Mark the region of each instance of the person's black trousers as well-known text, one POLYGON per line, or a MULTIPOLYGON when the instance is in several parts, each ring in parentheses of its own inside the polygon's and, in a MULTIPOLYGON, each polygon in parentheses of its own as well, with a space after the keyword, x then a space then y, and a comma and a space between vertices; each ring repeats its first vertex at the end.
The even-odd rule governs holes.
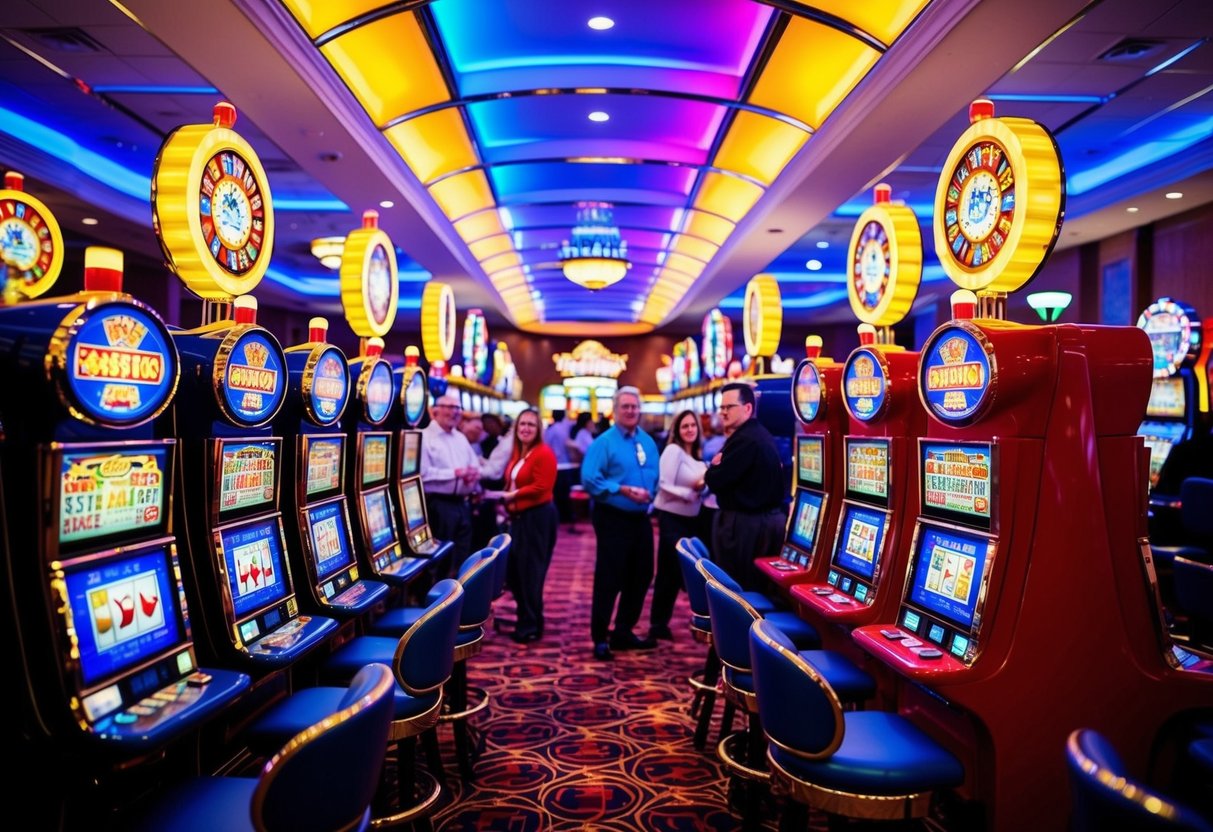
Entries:
POLYGON ((611 615, 618 599, 614 631, 615 638, 623 638, 631 634, 641 614, 644 600, 653 572, 654 545, 651 521, 645 511, 625 511, 597 502, 593 508, 592 523, 596 536, 596 559, 591 611, 591 635, 595 644, 608 642, 611 615))
POLYGON ((553 493, 555 504, 559 514, 559 522, 567 524, 573 522, 572 508, 570 498, 571 488, 574 483, 578 473, 577 469, 571 468, 558 468, 553 493))
POLYGON ((471 540, 472 534, 471 515, 466 497, 438 494, 427 494, 427 511, 430 528, 434 539, 452 541, 451 563, 448 575, 455 576, 463 562, 471 552, 471 540))
POLYGON ((698 516, 685 516, 670 512, 657 510, 659 532, 656 569, 650 613, 650 628, 668 628, 679 590, 683 588, 683 579, 675 546, 680 538, 698 535, 700 522, 698 516))
POLYGON ((512 589, 517 609, 514 637, 542 634, 544 628, 543 591, 556 540, 558 520, 557 511, 551 501, 512 516, 510 523, 511 542, 510 563, 516 566, 515 577, 516 585, 512 589))
POLYGON ((743 586, 752 590, 758 583, 758 574, 752 563, 755 558, 778 555, 784 539, 786 522, 786 510, 781 507, 761 514, 720 509, 714 518, 711 550, 712 560, 743 586))

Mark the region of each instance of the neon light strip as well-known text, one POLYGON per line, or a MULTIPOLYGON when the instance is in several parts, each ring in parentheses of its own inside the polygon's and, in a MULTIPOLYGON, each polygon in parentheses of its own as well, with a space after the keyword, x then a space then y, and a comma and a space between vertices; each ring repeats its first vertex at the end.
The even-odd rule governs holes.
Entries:
POLYGON ((91 87, 92 92, 110 94, 165 94, 174 95, 178 94, 187 95, 203 94, 210 95, 219 94, 217 88, 209 86, 186 86, 128 85, 100 85, 91 87))

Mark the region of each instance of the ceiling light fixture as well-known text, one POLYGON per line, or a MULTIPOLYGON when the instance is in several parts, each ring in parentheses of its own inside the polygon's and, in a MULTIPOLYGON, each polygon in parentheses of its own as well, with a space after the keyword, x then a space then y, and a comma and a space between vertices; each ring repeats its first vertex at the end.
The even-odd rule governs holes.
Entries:
POLYGON ((603 111, 593 111, 587 116, 591 122, 601 123, 608 121, 610 117, 609 114, 603 111))
POLYGON ((596 16, 589 19, 587 25, 592 29, 599 31, 604 31, 613 28, 615 24, 614 20, 608 17, 602 16, 596 16))
POLYGON ((393 208, 395 203, 391 200, 386 199, 379 202, 379 206, 384 209, 388 209, 393 208))
POLYGON ((631 265, 627 258, 627 243, 621 239, 618 227, 614 225, 611 202, 579 202, 577 206, 577 221, 572 230, 571 241, 563 241, 560 252, 563 275, 570 281, 594 292, 619 282, 626 274, 631 265))
POLYGON ((1125 209, 1129 213, 1136 213, 1139 211, 1139 207, 1132 206, 1125 209))
POLYGON ((811 259, 806 262, 806 268, 810 271, 818 271, 822 269, 823 265, 822 261, 815 259, 811 259))
POLYGON ((1183 197, 1183 192, 1173 191, 1175 192, 1169 192, 1165 194, 1165 198, 1174 200, 1179 199, 1183 197))
POLYGON ((821 249, 825 249, 829 248, 829 242, 824 240, 816 242, 816 248, 821 249))
POLYGON ((311 252, 326 269, 335 270, 340 268, 345 241, 345 237, 336 236, 312 239, 310 248, 311 252))
POLYGON ((86 226, 93 226, 98 225, 99 221, 97 218, 91 217, 85 217, 81 219, 81 223, 86 226))

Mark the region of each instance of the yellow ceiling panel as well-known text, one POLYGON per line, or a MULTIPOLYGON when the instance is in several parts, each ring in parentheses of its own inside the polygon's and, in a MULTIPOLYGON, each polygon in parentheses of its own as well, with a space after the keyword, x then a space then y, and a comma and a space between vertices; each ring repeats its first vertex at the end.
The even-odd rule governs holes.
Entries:
POLYGON ((448 218, 454 220, 468 215, 478 210, 490 207, 495 204, 487 178, 482 170, 473 170, 440 180, 429 187, 431 195, 448 218))
POLYGON ((451 107, 429 113, 403 122, 383 132, 422 183, 428 183, 445 174, 477 165, 479 161, 470 141, 458 108, 451 107))
POLYGON ((512 250, 513 246, 508 235, 503 234, 480 240, 469 245, 469 249, 476 260, 481 261, 501 253, 512 250))
POLYGON ((687 234, 706 239, 718 245, 722 245, 735 228, 735 224, 721 217, 699 211, 692 210, 687 213, 683 231, 687 234))
POLYGON ((696 277, 702 272, 705 267, 704 263, 681 254, 672 253, 667 256, 665 263, 666 268, 681 272, 692 277, 696 277))
POLYGON ((501 288, 508 285, 518 284, 520 281, 525 282, 525 274, 521 268, 513 268, 495 273, 490 279, 496 287, 501 288))
POLYGON ((422 108, 450 100, 446 84, 413 12, 394 15, 355 29, 323 45, 320 49, 364 107, 376 125, 382 126, 390 120, 422 108))
POLYGON ((679 235, 670 251, 691 257, 704 262, 709 262, 718 250, 719 246, 700 239, 684 235, 679 235))
POLYGON ((769 186, 810 136, 807 132, 774 118, 748 111, 739 111, 728 131, 715 157, 714 166, 754 178, 769 186))
POLYGON ((716 172, 706 172, 695 202, 695 207, 727 218, 735 223, 740 220, 761 197, 763 189, 749 181, 716 172))
POLYGON ((476 240, 506 232, 501 223, 499 215, 495 209, 490 211, 483 211, 455 222, 454 227, 459 236, 466 242, 472 242, 476 240))
POLYGON ((486 274, 492 275, 494 272, 498 272, 508 268, 521 267, 521 260, 516 252, 511 251, 480 261, 480 263, 486 274))
POLYGON ((812 5, 816 8, 848 21, 889 46, 902 31, 931 0, 866 0, 859 2, 852 0, 814 0, 812 5))
POLYGON ((384 5, 384 0, 282 0, 283 4, 292 14, 308 34, 313 39, 342 23, 349 21, 384 5))
POLYGON ((802 18, 793 18, 784 32, 750 95, 750 103, 784 113, 805 123, 815 130, 868 71, 880 56, 878 51, 850 36, 830 27, 802 18))

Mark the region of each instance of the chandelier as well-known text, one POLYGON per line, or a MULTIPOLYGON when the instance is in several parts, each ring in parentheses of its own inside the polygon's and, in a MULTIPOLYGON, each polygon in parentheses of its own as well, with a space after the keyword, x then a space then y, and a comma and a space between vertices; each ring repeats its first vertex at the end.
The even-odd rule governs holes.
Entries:
POLYGON ((310 251, 320 262, 324 267, 333 270, 340 268, 345 244, 345 237, 341 236, 319 237, 311 241, 310 251))
POLYGON ((619 229, 613 224, 612 204, 603 202, 579 202, 577 206, 577 223, 572 230, 571 241, 563 241, 560 252, 563 273, 570 281, 593 291, 615 284, 624 277, 631 264, 627 259, 627 243, 621 239, 619 229))

